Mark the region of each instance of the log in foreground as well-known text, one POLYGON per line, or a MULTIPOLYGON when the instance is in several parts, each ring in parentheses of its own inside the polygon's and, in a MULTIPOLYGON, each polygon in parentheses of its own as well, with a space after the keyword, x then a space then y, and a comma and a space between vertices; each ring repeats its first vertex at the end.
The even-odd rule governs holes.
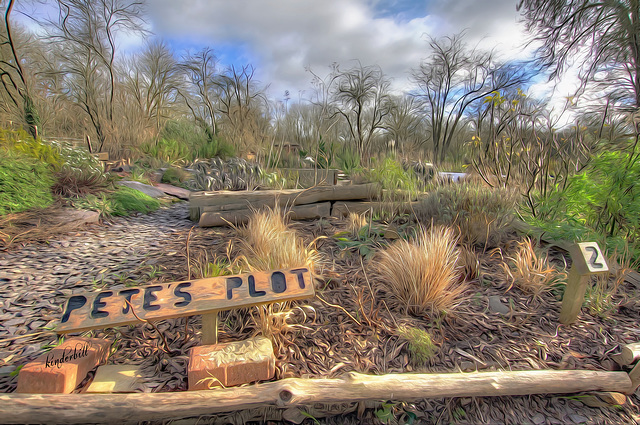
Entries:
POLYGON ((407 401, 427 398, 524 395, 537 394, 564 394, 588 391, 608 391, 628 393, 632 387, 628 373, 582 370, 563 371, 535 370, 531 371, 483 372, 440 374, 397 374, 374 376, 351 373, 341 379, 308 379, 290 378, 274 382, 234 388, 168 393, 35 395, 17 394, 0 394, 0 415, 3 423, 88 423, 119 423, 126 420, 130 422, 192 417, 270 405, 282 408, 317 403, 337 403, 370 400, 398 400, 407 401))
MULTIPOLYGON (((249 218, 255 211, 251 209, 238 210, 223 212, 205 212, 201 214, 199 222, 199 227, 212 227, 243 224, 247 222, 249 218)), ((330 216, 331 205, 329 201, 323 203, 294 206, 283 210, 284 214, 288 217, 294 220, 301 220, 316 219, 330 216)))

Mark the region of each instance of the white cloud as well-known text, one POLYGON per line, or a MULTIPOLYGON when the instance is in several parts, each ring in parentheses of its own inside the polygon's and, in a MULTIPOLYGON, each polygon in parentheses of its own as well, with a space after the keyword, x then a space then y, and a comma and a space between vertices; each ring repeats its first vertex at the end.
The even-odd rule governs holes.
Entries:
POLYGON ((534 48, 524 48, 526 36, 516 8, 516 0, 434 0, 430 1, 406 0, 234 0, 148 0, 149 20, 152 31, 175 45, 210 46, 220 54, 222 63, 251 64, 256 67, 256 76, 264 84, 271 84, 270 95, 279 99, 287 89, 293 94, 310 88, 311 77, 304 69, 308 66, 321 75, 327 73, 330 65, 335 62, 349 68, 357 58, 363 65, 378 64, 386 74, 392 78, 397 89, 407 88, 409 73, 428 55, 426 35, 437 37, 466 31, 468 45, 494 50, 499 57, 506 60, 520 60, 529 58, 534 48))

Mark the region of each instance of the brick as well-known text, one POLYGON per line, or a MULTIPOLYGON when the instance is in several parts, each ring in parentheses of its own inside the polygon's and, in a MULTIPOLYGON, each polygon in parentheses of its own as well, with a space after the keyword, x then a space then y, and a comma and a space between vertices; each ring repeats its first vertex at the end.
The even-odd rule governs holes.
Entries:
POLYGON ((106 362, 109 354, 111 342, 107 340, 94 338, 71 338, 52 350, 39 356, 36 360, 25 365, 19 372, 17 392, 22 393, 39 393, 43 394, 58 393, 71 393, 85 378, 87 374, 97 366, 106 362))
POLYGON ((264 337, 257 337, 243 341, 194 347, 190 351, 188 374, 189 390, 202 390, 222 385, 226 387, 258 381, 271 379, 275 374, 275 358, 273 346, 270 340, 264 337))

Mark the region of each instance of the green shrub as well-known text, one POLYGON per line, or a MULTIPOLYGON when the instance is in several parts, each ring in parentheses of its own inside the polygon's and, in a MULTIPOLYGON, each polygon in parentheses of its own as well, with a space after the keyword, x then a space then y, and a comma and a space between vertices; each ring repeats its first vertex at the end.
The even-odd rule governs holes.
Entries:
POLYGON ((118 186, 114 192, 104 192, 96 194, 91 194, 85 197, 73 201, 73 206, 80 209, 85 209, 97 211, 104 217, 117 216, 125 216, 131 213, 136 212, 148 213, 157 210, 161 205, 159 201, 137 190, 122 186, 118 186))
POLYGON ((364 171, 365 178, 372 182, 377 182, 381 184, 383 189, 387 190, 391 197, 399 196, 402 198, 407 196, 405 195, 414 196, 419 190, 418 178, 413 170, 405 170, 401 163, 393 157, 388 157, 383 160, 378 161, 374 161, 371 168, 364 171))
POLYGON ((137 190, 122 186, 119 186, 115 191, 109 195, 110 199, 114 202, 114 210, 113 215, 119 216, 122 215, 127 215, 130 213, 137 212, 148 213, 156 210, 161 206, 160 201, 145 194, 137 190))
POLYGON ((202 128, 191 121, 183 120, 176 120, 172 121, 168 121, 165 125, 160 135, 161 139, 173 140, 187 146, 199 146, 204 144, 208 141, 208 136, 202 128))
POLYGON ((0 129, 0 147, 13 150, 44 163, 48 164, 55 170, 59 170, 64 161, 60 154, 59 147, 46 143, 39 139, 34 139, 30 134, 23 130, 14 130, 0 129))
POLYGON ((410 357, 411 362, 415 365, 423 365, 429 361, 437 352, 437 347, 433 342, 429 332, 415 327, 407 326, 402 326, 397 329, 398 336, 404 339, 408 342, 407 347, 410 357))
POLYGON ((558 187, 543 200, 539 195, 534 197, 534 204, 537 205, 534 216, 530 208, 522 208, 525 221, 539 229, 550 239, 573 241, 595 240, 607 247, 608 252, 629 253, 632 259, 640 261, 640 184, 640 162, 628 153, 622 152, 605 152, 593 158, 588 167, 582 172, 569 177, 564 188, 558 187))
POLYGON ((50 167, 46 164, 21 152, 17 152, 11 149, 0 149, 0 153, 3 157, 0 163, 0 215, 20 212, 34 208, 44 208, 53 202, 51 187, 54 182, 53 174, 50 167))
POLYGON ((337 155, 337 159, 338 167, 347 174, 362 172, 361 159, 359 154, 355 150, 344 147, 337 155))
POLYGON ((192 173, 189 172, 181 168, 171 167, 166 170, 163 175, 161 181, 164 183, 175 185, 179 185, 187 180, 192 177, 192 173))
POLYGON ((519 197, 516 193, 505 189, 491 188, 469 183, 462 183, 436 187, 415 209, 416 219, 426 225, 432 222, 456 228, 460 235, 461 242, 472 245, 488 247, 496 247, 504 241, 514 229, 513 225, 516 217, 515 210, 519 197))
POLYGON ((205 141, 195 147, 194 152, 191 159, 194 160, 199 158, 204 159, 208 159, 218 157, 225 159, 234 156, 236 152, 234 146, 221 139, 215 138, 210 141, 205 141))
POLYGON ((189 148, 186 143, 170 139, 162 139, 155 143, 152 142, 141 145, 140 149, 144 154, 171 164, 187 161, 191 156, 189 148))

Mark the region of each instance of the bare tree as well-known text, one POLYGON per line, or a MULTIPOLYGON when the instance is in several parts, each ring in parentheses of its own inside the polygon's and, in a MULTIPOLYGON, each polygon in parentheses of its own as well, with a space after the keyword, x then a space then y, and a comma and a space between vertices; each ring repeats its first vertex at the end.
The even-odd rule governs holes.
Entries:
POLYGON ((260 88, 255 80, 255 68, 249 64, 240 68, 230 67, 215 80, 219 95, 219 111, 223 117, 222 125, 229 141, 242 151, 254 150, 257 154, 266 138, 266 133, 270 130, 268 106, 267 100, 264 94, 265 90, 260 88))
POLYGON ((389 138, 389 142, 393 147, 395 151, 400 150, 401 154, 416 153, 427 143, 426 131, 421 118, 418 103, 414 97, 405 95, 400 96, 392 96, 390 112, 385 119, 385 127, 389 138))
POLYGON ((210 141, 214 138, 218 131, 217 124, 218 115, 217 110, 217 103, 219 99, 219 94, 217 90, 216 80, 220 72, 218 68, 218 60, 212 49, 207 47, 196 53, 187 53, 180 62, 179 67, 186 76, 187 84, 187 89, 179 91, 191 111, 197 123, 202 127, 210 141))
POLYGON ((581 79, 583 87, 590 81, 595 81, 609 89, 622 104, 635 110, 640 108, 640 5, 639 1, 615 0, 521 0, 517 8, 522 11, 528 30, 533 34, 533 39, 542 43, 537 52, 539 62, 551 70, 550 78, 554 78, 561 74, 566 68, 576 62, 582 65, 581 79))
POLYGON ((362 159, 366 161, 370 160, 370 149, 375 136, 384 128, 385 118, 390 114, 392 107, 389 91, 390 82, 378 66, 365 66, 359 65, 345 71, 337 71, 334 88, 331 94, 332 103, 335 110, 334 114, 342 116, 347 124, 349 135, 362 159))
POLYGON ((14 0, 9 0, 5 11, 4 22, 4 29, 0 33, 0 82, 2 83, 3 93, 10 101, 18 115, 27 126, 29 132, 35 137, 37 136, 37 129, 40 123, 39 116, 33 100, 32 90, 27 80, 27 76, 17 52, 17 44, 13 37, 10 16, 15 3, 14 0))
POLYGON ((149 123, 154 126, 156 136, 162 128, 170 107, 176 103, 177 92, 182 82, 177 63, 170 48, 164 43, 160 41, 154 41, 147 44, 141 53, 131 58, 128 62, 128 69, 124 73, 125 88, 135 101, 139 114, 149 123))
POLYGON ((142 3, 138 1, 118 0, 58 0, 59 14, 57 21, 49 20, 50 33, 49 38, 58 57, 59 69, 51 69, 50 73, 57 73, 61 76, 65 94, 80 105, 89 118, 98 140, 98 149, 102 150, 114 129, 114 104, 117 83, 116 70, 116 37, 119 32, 142 32, 142 3))
POLYGON ((525 77, 514 67, 504 66, 496 63, 491 54, 468 48, 464 42, 462 33, 453 36, 439 39, 430 39, 429 44, 432 51, 430 57, 422 62, 412 73, 413 80, 417 87, 413 94, 423 105, 424 113, 431 131, 431 137, 433 145, 433 160, 442 164, 469 107, 492 92, 521 85, 525 77))

